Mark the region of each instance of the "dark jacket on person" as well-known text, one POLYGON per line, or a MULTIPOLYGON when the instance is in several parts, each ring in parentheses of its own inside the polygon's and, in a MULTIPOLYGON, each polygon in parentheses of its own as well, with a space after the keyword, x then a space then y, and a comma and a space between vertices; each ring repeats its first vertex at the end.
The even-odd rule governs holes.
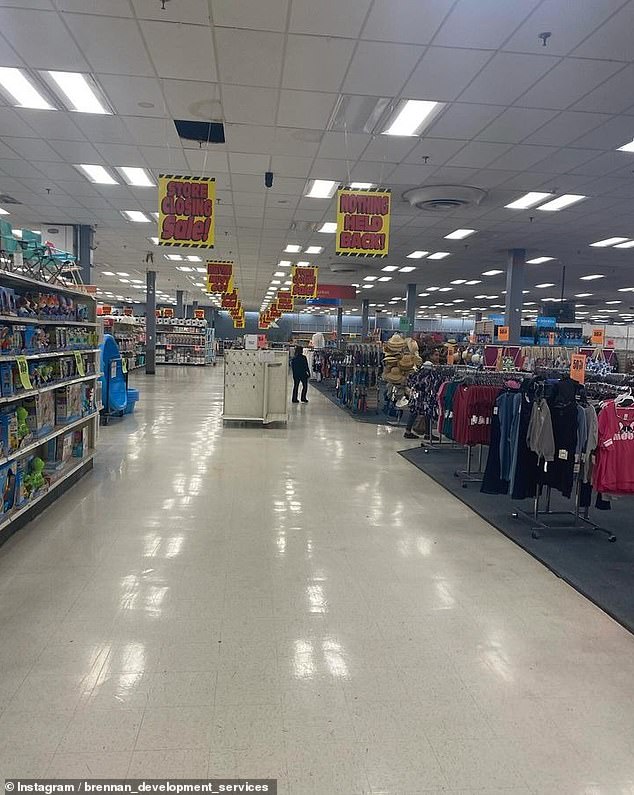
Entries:
POLYGON ((294 379, 300 379, 309 377, 310 373, 308 361, 306 355, 300 354, 302 355, 295 355, 291 360, 291 366, 294 379))

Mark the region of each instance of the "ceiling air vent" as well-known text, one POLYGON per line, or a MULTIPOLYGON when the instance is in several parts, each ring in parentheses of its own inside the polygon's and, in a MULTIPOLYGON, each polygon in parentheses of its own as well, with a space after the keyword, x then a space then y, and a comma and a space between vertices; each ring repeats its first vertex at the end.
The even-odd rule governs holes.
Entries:
POLYGON ((450 212, 470 206, 477 206, 487 197, 487 191, 476 187, 455 185, 432 185, 423 186, 406 191, 403 195, 403 199, 419 209, 435 212, 450 212))

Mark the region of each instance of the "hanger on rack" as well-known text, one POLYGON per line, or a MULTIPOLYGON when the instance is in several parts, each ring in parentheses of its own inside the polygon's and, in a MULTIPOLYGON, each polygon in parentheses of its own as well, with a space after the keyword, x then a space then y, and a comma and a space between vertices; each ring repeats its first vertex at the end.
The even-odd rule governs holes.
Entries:
POLYGON ((626 387, 624 391, 619 394, 615 399, 615 406, 620 407, 630 407, 634 406, 634 396, 632 393, 632 387, 626 387))

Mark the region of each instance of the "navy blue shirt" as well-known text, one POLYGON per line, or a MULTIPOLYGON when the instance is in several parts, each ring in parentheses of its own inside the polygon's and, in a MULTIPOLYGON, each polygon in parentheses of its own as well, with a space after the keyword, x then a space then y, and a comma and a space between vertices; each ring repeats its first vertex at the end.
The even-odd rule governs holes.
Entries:
POLYGON ((294 379, 295 378, 301 379, 310 375, 308 361, 305 355, 301 354, 302 355, 295 355, 291 360, 291 366, 294 379))

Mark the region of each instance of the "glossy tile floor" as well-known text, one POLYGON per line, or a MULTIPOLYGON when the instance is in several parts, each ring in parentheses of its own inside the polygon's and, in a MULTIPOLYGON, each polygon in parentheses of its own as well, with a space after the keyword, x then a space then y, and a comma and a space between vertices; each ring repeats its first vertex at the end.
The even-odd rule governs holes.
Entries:
POLYGON ((634 794, 634 638, 395 453, 404 446, 401 430, 356 423, 313 390, 309 406, 294 406, 288 429, 222 428, 222 368, 209 368, 160 368, 157 377, 135 376, 142 398, 136 415, 102 430, 97 470, 0 549, 0 776, 276 776, 282 793, 327 795, 360 793, 477 792, 634 794))

